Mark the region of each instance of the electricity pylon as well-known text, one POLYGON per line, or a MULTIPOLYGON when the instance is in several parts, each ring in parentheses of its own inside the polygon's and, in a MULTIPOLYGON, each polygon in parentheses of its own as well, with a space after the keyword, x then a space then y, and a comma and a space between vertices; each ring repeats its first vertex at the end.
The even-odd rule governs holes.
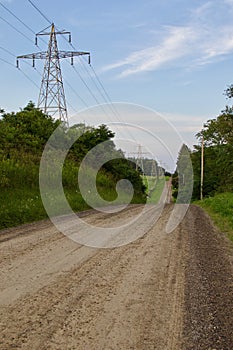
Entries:
POLYGON ((143 156, 142 147, 139 143, 138 148, 138 150, 136 164, 136 170, 138 170, 140 168, 144 176, 143 156))
POLYGON ((75 56, 88 55, 90 65, 90 52, 74 51, 59 51, 58 49, 57 40, 56 36, 59 34, 64 35, 68 35, 69 37, 68 41, 71 43, 71 33, 66 31, 56 31, 54 24, 53 24, 40 32, 36 34, 35 41, 36 46, 38 36, 44 36, 49 35, 50 37, 47 51, 44 51, 25 55, 17 56, 17 67, 19 67, 19 59, 32 59, 32 66, 35 67, 35 59, 41 59, 45 60, 44 68, 41 85, 37 107, 42 110, 45 114, 49 114, 52 116, 58 115, 61 121, 68 125, 68 119, 66 102, 64 89, 61 70, 60 63, 60 59, 67 58, 71 58, 71 65, 73 65, 73 59, 75 56), (49 32, 47 30, 51 28, 49 32))
POLYGON ((138 146, 138 151, 136 152, 130 152, 129 155, 137 155, 136 160, 136 169, 138 172, 139 168, 141 170, 143 175, 144 175, 144 170, 143 159, 143 155, 150 154, 147 152, 142 152, 142 147, 139 143, 138 146))
POLYGON ((152 162, 151 173, 151 177, 158 177, 157 163, 153 158, 152 162))

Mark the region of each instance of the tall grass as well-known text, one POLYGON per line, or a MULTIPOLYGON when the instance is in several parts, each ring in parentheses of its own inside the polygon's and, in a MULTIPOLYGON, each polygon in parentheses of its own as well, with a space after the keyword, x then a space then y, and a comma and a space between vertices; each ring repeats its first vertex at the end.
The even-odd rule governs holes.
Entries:
POLYGON ((0 229, 18 225, 29 222, 36 221, 43 219, 47 217, 47 215, 43 206, 39 191, 38 189, 35 189, 23 187, 17 189, 15 188, 1 189, 0 196, 0 229))
POLYGON ((33 161, 26 159, 22 159, 4 159, 0 160, 0 189, 13 188, 21 188, 26 186, 31 188, 37 186, 38 181, 39 177, 39 165, 34 164, 33 161))
MULTIPOLYGON (((47 218, 47 214, 44 208, 40 194, 39 185, 39 165, 34 164, 28 160, 24 162, 24 159, 7 159, 0 161, 0 229, 1 229, 47 218)), ((90 208, 81 195, 78 184, 78 175, 79 167, 73 162, 67 161, 63 168, 63 188, 68 202, 74 212, 82 211, 90 208)), ((111 202, 117 198, 116 186, 116 182, 111 174, 100 170, 96 180, 91 169, 87 169, 86 175, 88 180, 96 181, 98 193, 106 201, 111 202)), ((56 194, 56 188, 50 192, 51 199, 55 203, 52 215, 60 215, 65 214, 61 197, 57 192, 56 194)), ((93 206, 97 207, 103 204, 95 193, 89 193, 89 198, 93 206)), ((128 199, 127 192, 122 191, 121 201, 117 204, 128 203, 128 199)), ((141 196, 134 195, 132 203, 142 203, 141 196)), ((87 189, 88 192, 88 184, 87 189)))
POLYGON ((160 177, 157 180, 157 177, 147 176, 143 178, 144 183, 147 189, 147 193, 148 197, 147 202, 149 204, 156 204, 158 203, 162 193, 164 186, 165 182, 165 178, 164 176, 160 177))

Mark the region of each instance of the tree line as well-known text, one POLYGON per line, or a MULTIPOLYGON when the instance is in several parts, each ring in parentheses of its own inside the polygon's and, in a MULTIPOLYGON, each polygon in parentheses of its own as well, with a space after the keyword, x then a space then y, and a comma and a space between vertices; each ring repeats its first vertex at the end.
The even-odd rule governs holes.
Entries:
MULTIPOLYGON (((192 198, 193 200, 200 199, 201 173, 201 145, 203 141, 204 149, 204 171, 203 192, 203 196, 207 197, 215 195, 216 193, 229 192, 233 192, 233 106, 229 106, 227 105, 216 118, 211 119, 206 122, 196 136, 198 144, 194 145, 194 151, 188 150, 187 146, 183 145, 179 153, 177 163, 177 168, 173 178, 173 185, 175 189, 175 197, 178 192, 179 184, 182 188, 182 181, 185 181, 183 175, 186 171, 190 172, 190 169, 187 169, 182 172, 179 168, 187 168, 184 164, 184 154, 188 152, 192 162, 193 180, 193 191, 192 198)), ((224 92, 228 99, 233 98, 233 85, 230 85, 224 92)))
MULTIPOLYGON (((61 123, 60 121, 54 119, 35 107, 34 103, 30 101, 25 108, 17 112, 7 113, 0 107, 0 188, 12 188, 22 186, 39 187, 39 166, 42 153, 49 138, 61 123)), ((135 194, 145 199, 145 187, 143 184, 139 173, 135 171, 134 166, 129 160, 125 159, 123 152, 117 149, 113 141, 114 133, 105 125, 94 127, 87 126, 81 123, 74 125, 66 130, 62 135, 61 139, 57 147, 61 147, 71 140, 79 138, 71 147, 65 161, 63 183, 68 187, 77 186, 77 172, 81 162, 87 153, 97 145, 103 144, 102 152, 107 152, 115 159, 103 165, 99 172, 105 173, 109 179, 109 183, 114 184, 118 181, 123 178, 129 179, 134 188, 135 194)))

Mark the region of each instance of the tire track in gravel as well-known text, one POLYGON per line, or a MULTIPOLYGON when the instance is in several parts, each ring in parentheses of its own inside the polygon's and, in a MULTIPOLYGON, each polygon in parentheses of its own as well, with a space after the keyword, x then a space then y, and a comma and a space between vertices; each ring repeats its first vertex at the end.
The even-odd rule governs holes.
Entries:
MULTIPOLYGON (((24 286, 25 292, 7 300, 2 299, 0 293, 0 301, 3 300, 0 313, 1 319, 2 349, 89 349, 176 349, 181 340, 180 335, 182 331, 182 310, 184 269, 182 263, 182 247, 183 243, 182 232, 178 229, 174 235, 167 235, 164 231, 164 226, 172 208, 168 206, 154 227, 144 236, 131 244, 113 249, 101 249, 97 250, 85 247, 79 248, 74 255, 70 254, 64 272, 54 270, 51 278, 47 276, 46 284, 28 286, 26 282, 24 286), (173 330, 173 340, 168 340, 167 334, 173 330), (180 249, 177 249, 177 239, 180 240, 180 249), (83 260, 78 260, 83 249, 83 260), (86 250, 90 253, 89 257, 86 250)), ((65 238, 54 242, 53 245, 72 245, 73 250, 78 245, 65 238)), ((59 257, 56 249, 52 248, 47 264, 56 258, 53 263, 57 266, 59 257)), ((106 220, 119 220, 118 215, 104 219, 102 224, 106 226, 106 220)), ((16 276, 16 270, 10 270, 11 280, 16 276)), ((32 249, 36 257, 42 249, 32 249)), ((27 265, 31 263, 32 257, 28 253, 27 265)), ((43 279, 44 275, 40 273, 38 279, 43 279)), ((34 266, 32 270, 39 267, 34 266)))
MULTIPOLYGON (((174 205, 167 205, 156 224, 142 237, 127 245, 112 249, 95 249, 79 245, 61 234, 48 222, 39 223, 19 228, 4 232, 4 240, 0 245, 1 280, 0 293, 0 349, 49 350, 126 350, 130 349, 135 350, 231 350, 233 342, 233 261, 232 247, 220 233, 216 231, 207 215, 199 207, 191 206, 183 221, 172 234, 165 234, 165 227, 174 205)), ((99 227, 115 227, 141 211, 141 206, 133 206, 122 213, 108 214, 89 213, 84 220, 99 227)), ((144 214, 145 226, 149 223, 152 207, 144 214)))
MULTIPOLYGON (((38 224, 26 225, 26 234, 23 234, 22 227, 13 230, 16 237, 14 239, 6 240, 0 244, 0 265, 1 263, 0 278, 1 282, 0 289, 1 304, 6 304, 15 300, 21 295, 40 288, 48 283, 49 280, 56 278, 58 274, 62 274, 92 256, 97 252, 94 248, 85 247, 70 240, 62 234, 58 232, 54 226, 48 222, 46 226, 44 222, 38 224), (31 235, 28 234, 29 226, 33 228, 31 235), (20 233, 16 236, 17 230, 20 233), (39 229, 36 231, 36 226, 39 229)), ((85 221, 98 226, 102 221, 102 225, 112 225, 112 218, 109 214, 101 213, 96 214, 88 213, 91 215, 84 215, 85 221)), ((113 218, 119 223, 118 215, 123 221, 128 217, 141 211, 141 206, 136 206, 123 212, 119 215, 113 214, 113 218)), ((66 215, 62 220, 71 220, 66 215)), ((11 238, 12 230, 9 233, 11 238)))
POLYGON ((229 350, 233 349, 233 247, 223 235, 215 229, 209 217, 205 214, 201 208, 193 206, 182 224, 187 230, 189 241, 189 259, 187 260, 185 276, 185 303, 184 332, 185 345, 183 350, 229 350))

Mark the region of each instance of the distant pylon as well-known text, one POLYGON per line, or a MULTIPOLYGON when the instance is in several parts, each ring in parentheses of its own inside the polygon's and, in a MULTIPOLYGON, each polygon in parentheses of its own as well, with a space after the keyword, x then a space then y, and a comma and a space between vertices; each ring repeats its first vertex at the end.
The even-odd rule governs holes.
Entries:
POLYGON ((129 155, 134 155, 138 156, 136 158, 136 171, 141 170, 143 175, 144 175, 144 170, 143 159, 143 155, 150 154, 147 152, 142 152, 142 147, 139 143, 137 147, 138 149, 138 151, 136 152, 130 152, 129 155))
POLYGON ((151 174, 152 177, 157 177, 158 175, 157 166, 157 162, 153 159, 152 161, 151 174))
POLYGON ((137 169, 138 171, 139 167, 144 175, 143 157, 142 159, 143 156, 142 147, 139 143, 138 148, 138 150, 136 164, 136 171, 137 169))
POLYGON ((59 51, 58 48, 56 35, 59 34, 63 35, 68 34, 69 36, 69 41, 71 44, 71 33, 66 31, 56 31, 54 24, 51 25, 44 30, 36 34, 36 38, 35 42, 37 46, 37 36, 48 35, 50 36, 47 52, 40 52, 19 56, 17 58, 17 67, 19 67, 18 59, 32 59, 33 67, 35 67, 35 59, 44 59, 45 61, 44 68, 41 85, 38 102, 38 108, 42 110, 46 114, 53 116, 58 115, 61 121, 68 125, 68 118, 66 102, 64 89, 61 70, 60 63, 60 59, 70 57, 71 59, 71 65, 73 65, 73 57, 83 55, 89 55, 89 64, 90 62, 90 52, 63 51, 59 51), (51 31, 47 32, 47 29, 51 27, 51 31))

